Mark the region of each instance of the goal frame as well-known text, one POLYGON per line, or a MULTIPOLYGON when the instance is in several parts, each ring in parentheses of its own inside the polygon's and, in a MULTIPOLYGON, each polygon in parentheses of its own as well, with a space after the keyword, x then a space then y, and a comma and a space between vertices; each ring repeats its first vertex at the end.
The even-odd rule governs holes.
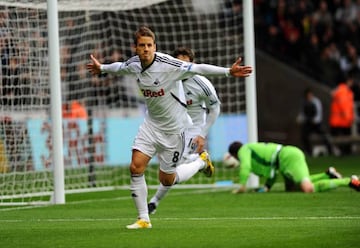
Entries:
POLYGON ((47 0, 48 8, 47 12, 48 14, 49 49, 49 74, 51 89, 50 87, 51 114, 52 126, 51 128, 53 140, 53 146, 54 152, 52 157, 52 161, 54 166, 54 189, 53 196, 51 200, 53 204, 65 204, 65 182, 64 173, 63 142, 62 122, 61 91, 60 66, 59 38, 58 15, 57 0, 47 0))
MULTIPOLYGON (((59 31, 58 4, 56 0, 47 0, 48 29, 49 41, 49 76, 51 88, 50 87, 51 114, 51 134, 53 138, 53 154, 52 159, 53 167, 54 191, 50 193, 50 204, 65 204, 65 194, 70 191, 65 191, 64 161, 63 140, 61 98, 60 62, 60 52, 59 43, 60 45, 59 31)), ((243 19, 244 49, 244 63, 253 67, 253 74, 245 79, 246 101, 247 127, 248 142, 258 142, 256 93, 256 78, 254 35, 253 8, 253 1, 243 1, 243 19)), ((258 177, 252 175, 247 183, 249 188, 258 187, 259 181, 258 177)), ((34 204, 28 202, 25 204, 34 204)), ((12 205, 15 203, 9 203, 12 205)))
MULTIPOLYGON (((245 64, 251 65, 253 68, 253 72, 250 76, 245 79, 246 101, 246 108, 248 128, 248 142, 258 142, 258 129, 257 114, 256 77, 255 48, 253 12, 253 1, 243 1, 243 11, 244 33, 244 46, 245 64)), ((259 186, 259 177, 253 174, 251 174, 247 183, 248 188, 255 188, 259 186)))

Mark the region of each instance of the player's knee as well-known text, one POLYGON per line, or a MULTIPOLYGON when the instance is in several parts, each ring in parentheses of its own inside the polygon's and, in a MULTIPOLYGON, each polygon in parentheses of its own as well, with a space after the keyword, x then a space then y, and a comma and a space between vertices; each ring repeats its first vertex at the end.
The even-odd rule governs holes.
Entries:
POLYGON ((145 167, 140 165, 134 164, 136 163, 131 163, 130 166, 130 172, 131 174, 135 174, 140 175, 138 174, 143 174, 145 170, 145 167))
POLYGON ((161 183, 165 186, 171 186, 175 183, 176 179, 176 175, 175 173, 173 174, 167 174, 161 171, 160 171, 159 175, 159 179, 161 183))
POLYGON ((165 186, 172 186, 174 183, 174 181, 166 179, 162 179, 164 180, 161 180, 161 183, 165 186))

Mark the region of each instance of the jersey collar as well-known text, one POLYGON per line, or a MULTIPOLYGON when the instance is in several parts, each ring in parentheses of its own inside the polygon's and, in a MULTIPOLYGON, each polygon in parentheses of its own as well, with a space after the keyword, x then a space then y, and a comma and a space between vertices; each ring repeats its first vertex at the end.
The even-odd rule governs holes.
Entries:
POLYGON ((155 61, 157 56, 155 52, 153 60, 149 65, 142 69, 141 73, 145 72, 155 61))

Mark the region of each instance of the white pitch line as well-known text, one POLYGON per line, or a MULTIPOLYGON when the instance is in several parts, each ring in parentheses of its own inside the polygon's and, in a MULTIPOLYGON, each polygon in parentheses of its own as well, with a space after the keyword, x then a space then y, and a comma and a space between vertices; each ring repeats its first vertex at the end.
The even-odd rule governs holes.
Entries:
MULTIPOLYGON (((360 216, 309 216, 305 217, 285 216, 275 216, 273 217, 201 217, 179 218, 173 217, 157 218, 155 217, 151 220, 158 221, 215 221, 232 220, 236 221, 240 220, 248 220, 252 221, 265 220, 355 220, 360 219, 360 216)), ((37 223, 44 222, 107 222, 122 221, 126 221, 134 218, 87 218, 55 219, 51 218, 49 219, 31 219, 27 220, 21 219, 16 219, 0 220, 0 223, 12 223, 39 222, 37 223)))

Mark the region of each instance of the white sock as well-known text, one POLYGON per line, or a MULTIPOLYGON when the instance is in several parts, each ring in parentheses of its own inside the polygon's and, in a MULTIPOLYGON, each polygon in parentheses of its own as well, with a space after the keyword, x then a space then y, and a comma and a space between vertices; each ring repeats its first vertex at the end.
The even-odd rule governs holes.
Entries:
POLYGON ((198 157, 199 159, 199 154, 197 153, 190 153, 192 154, 188 154, 183 156, 184 162, 185 163, 189 163, 195 161, 198 157))
POLYGON ((199 158, 194 161, 190 163, 182 164, 176 167, 177 179, 176 183, 180 183, 186 181, 192 177, 200 170, 204 168, 205 164, 205 162, 200 158, 199 158))
POLYGON ((162 198, 164 198, 167 193, 171 188, 173 186, 164 186, 164 185, 160 183, 159 187, 158 187, 157 191, 153 197, 151 198, 150 202, 155 203, 155 204, 157 207, 159 203, 162 198))
POLYGON ((131 178, 131 182, 130 186, 131 194, 138 212, 138 217, 147 221, 151 221, 150 220, 148 212, 147 201, 148 192, 146 183, 144 175, 132 175, 131 178))
MULTIPOLYGON (((200 170, 204 168, 205 164, 203 160, 202 161, 196 153, 192 155, 196 155, 191 158, 194 159, 195 157, 199 158, 194 161, 190 163, 185 163, 180 165, 176 168, 177 178, 176 183, 180 183, 185 181, 189 179, 193 176, 200 170)), ((173 186, 164 186, 161 182, 155 194, 151 199, 150 202, 155 203, 156 206, 158 206, 160 202, 165 196, 171 188, 173 186)))

